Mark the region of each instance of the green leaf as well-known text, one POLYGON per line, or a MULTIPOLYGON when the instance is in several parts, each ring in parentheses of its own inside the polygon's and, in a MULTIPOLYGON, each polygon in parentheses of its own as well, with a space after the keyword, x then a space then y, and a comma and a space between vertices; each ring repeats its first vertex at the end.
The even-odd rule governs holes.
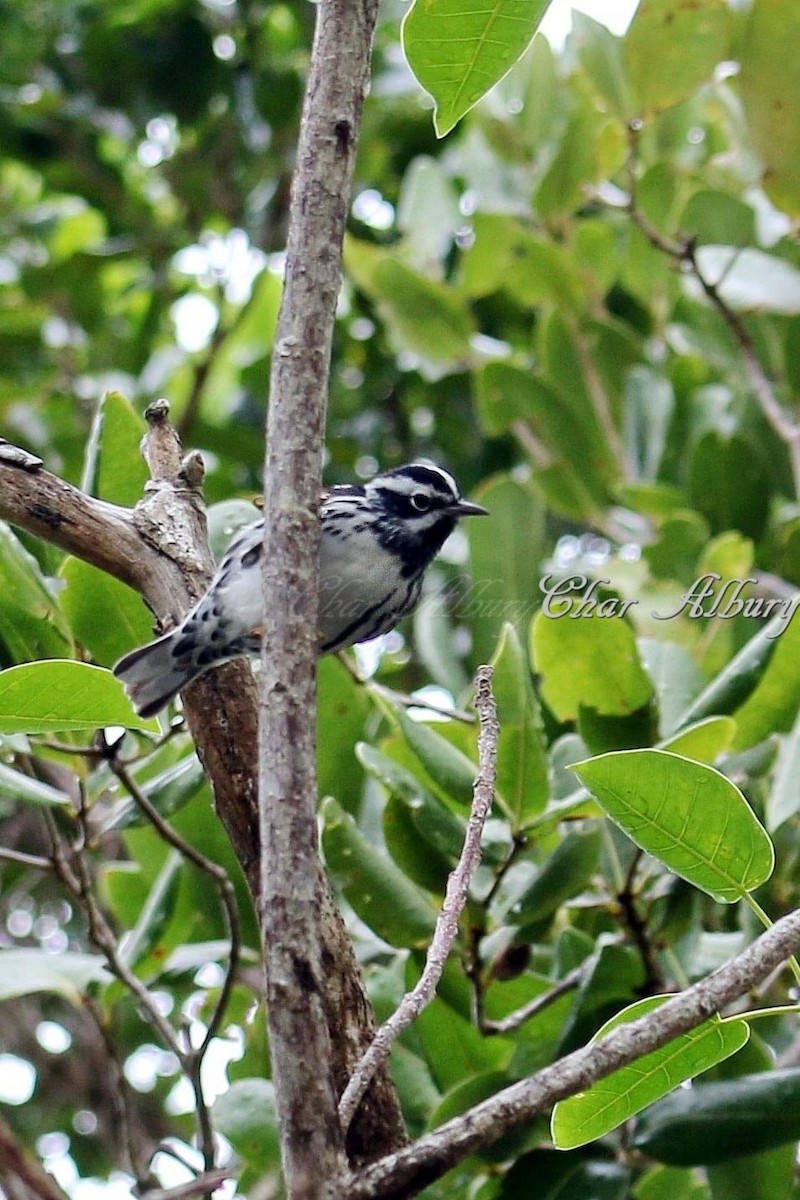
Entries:
POLYGON ((74 637, 92 656, 99 665, 110 666, 126 652, 150 640, 152 636, 153 619, 142 599, 135 591, 106 573, 79 559, 69 557, 60 572, 67 585, 61 594, 61 606, 70 621, 74 637), (107 614, 107 619, 98 620, 98 613, 107 614))
MULTIPOLYGON (((781 618, 774 618, 747 642, 744 646, 724 668, 683 711, 673 719, 672 729, 678 729, 715 714, 727 714, 732 712, 753 694, 766 672, 778 646, 782 640, 780 634, 783 623, 781 618)), ((798 628, 793 637, 800 637, 800 622, 798 628)))
POLYGON ((380 782, 404 807, 418 832, 428 845, 453 865, 460 855, 466 831, 466 821, 454 813, 414 775, 386 755, 367 744, 361 742, 356 749, 357 758, 366 771, 380 782))
POLYGON ((42 657, 57 657, 69 652, 68 633, 56 600, 49 588, 38 562, 23 546, 6 524, 0 522, 0 638, 14 660, 25 661, 42 657))
POLYGON ((394 335, 399 347, 418 355, 425 361, 450 368, 463 367, 472 357, 470 340, 475 331, 473 319, 465 304, 453 289, 413 271, 395 258, 383 258, 372 272, 372 292, 380 302, 388 326, 394 335))
POLYGON ((158 723, 152 720, 146 721, 136 715, 121 685, 109 671, 88 664, 58 660, 31 663, 11 668, 0 673, 0 733, 41 733, 76 730, 93 730, 112 725, 158 732, 158 723))
POLYGON ((559 908, 583 890, 588 884, 598 867, 602 838, 600 829, 596 826, 581 831, 573 830, 567 834, 518 894, 509 896, 504 905, 504 919, 516 928, 518 941, 531 940, 526 936, 528 930, 551 918, 559 908))
POLYGON ((728 56, 732 29, 731 14, 725 0, 703 0, 702 4, 687 4, 685 0, 642 0, 632 24, 624 40, 624 58, 640 115, 661 111, 689 97, 702 82, 710 79, 718 63, 728 56))
MULTIPOLYGON (((593 708, 605 716, 626 715, 644 707, 652 696, 653 686, 639 659, 634 632, 622 618, 615 616, 603 617, 588 614, 576 617, 566 614, 550 617, 543 611, 536 614, 531 627, 531 657, 534 671, 542 677, 541 695, 560 720, 576 719, 582 707, 593 708)), ((557 597, 552 604, 562 604, 562 599, 557 597)), ((572 604, 564 598, 563 605, 572 604)))
POLYGON ((527 659, 514 626, 506 623, 492 663, 494 671, 492 685, 497 705, 500 728, 497 756, 497 791, 516 829, 543 810, 549 797, 549 774, 541 712, 533 688, 527 659))
POLYGON ((647 749, 615 752, 577 764, 573 768, 607 813, 631 839, 673 871, 720 902, 731 903, 761 885, 771 875, 774 864, 773 845, 739 789, 728 779, 710 767, 662 750, 647 749))
POLYGON ((16 948, 12 949, 0 949, 0 1001, 41 992, 52 992, 60 995, 77 1006, 91 984, 108 982, 111 978, 102 956, 72 952, 64 952, 56 955, 37 948, 16 948))
POLYGON ((403 708, 397 708, 396 719, 406 743, 416 756, 439 794, 466 807, 471 806, 474 780, 477 773, 477 766, 460 750, 439 733, 432 724, 413 720, 403 708))
POLYGON ((659 730, 665 735, 671 732, 689 703, 693 701, 702 688, 703 679, 701 671, 688 651, 678 644, 645 637, 637 642, 643 665, 654 684, 659 714, 659 730))
MULTIPOLYGON (((561 1150, 573 1149, 601 1137, 679 1085, 733 1054, 748 1041, 750 1030, 746 1021, 723 1021, 715 1017, 693 1030, 674 1039, 659 1049, 614 1072, 585 1091, 558 1103, 554 1109, 551 1128, 554 1144, 561 1150)), ((593 1045, 614 1029, 659 1009, 670 997, 656 996, 635 1002, 607 1022, 592 1039, 593 1045)))
POLYGON ((435 124, 437 135, 442 138, 487 91, 503 77, 527 48, 548 6, 549 0, 416 0, 403 22, 402 35, 406 59, 421 85, 432 95, 436 103, 435 124))
POLYGON ((328 868, 354 910, 374 932, 392 945, 414 948, 428 946, 435 924, 437 911, 424 892, 409 880, 389 858, 366 840, 352 819, 334 799, 327 798, 322 807, 323 826, 322 843, 328 868))
POLYGON ((698 441, 691 459, 689 489, 692 504, 709 522, 713 532, 737 529, 756 539, 762 534, 768 514, 770 490, 768 471, 752 442, 739 433, 728 438, 711 429, 698 441))
POLYGON ((659 748, 702 763, 713 764, 719 756, 729 750, 736 734, 737 725, 733 718, 724 716, 708 718, 686 728, 661 744, 659 748))
POLYGON ((145 483, 149 478, 149 472, 140 451, 140 443, 146 429, 144 420, 126 397, 115 391, 104 393, 97 407, 87 448, 82 485, 84 489, 101 498, 120 505, 133 506, 142 498, 145 483))
POLYGON ((753 1154, 800 1139, 800 1069, 766 1071, 711 1083, 702 1083, 688 1091, 683 1090, 661 1101, 638 1120, 633 1138, 633 1145, 646 1154, 670 1165, 685 1166, 723 1162, 746 1151, 753 1154))
POLYGON ((358 685, 344 666, 334 657, 320 659, 317 676, 318 707, 317 774, 320 795, 333 794, 347 811, 356 813, 360 804, 364 777, 355 758, 355 745, 364 735, 364 725, 371 707, 366 689, 358 685))
POLYGON ((795 612, 788 627, 776 638, 776 628, 772 622, 747 645, 753 645, 754 654, 758 649, 757 639, 767 639, 770 633, 773 640, 765 650, 765 657, 772 646, 775 650, 768 659, 767 666, 755 688, 736 711, 737 731, 733 749, 740 750, 762 741, 772 733, 790 728, 800 707, 800 675, 797 670, 797 658, 800 646, 800 619, 795 612))
POLYGON ((0 795, 4 799, 9 799, 39 806, 54 807, 72 804, 71 798, 60 790, 0 763, 0 795))
POLYGON ((407 878, 427 891, 437 894, 444 894, 448 876, 452 866, 451 862, 426 842, 412 819, 411 811, 397 795, 390 795, 383 811, 382 826, 385 845, 391 857, 407 878))
POLYGON ((524 638, 533 607, 538 604, 539 564, 544 551, 545 527, 545 507, 529 488, 506 476, 496 476, 475 492, 475 497, 490 510, 490 520, 467 522, 472 590, 460 613, 472 629, 474 661, 487 662, 495 650, 503 624, 513 622, 520 636, 524 638))
POLYGON ((230 1142, 237 1154, 260 1175, 280 1164, 280 1153, 274 1085, 270 1080, 259 1078, 236 1079, 215 1101, 212 1110, 214 1125, 230 1142))
POLYGON ((797 68, 797 46, 800 41, 800 10, 793 4, 778 4, 773 0, 755 0, 750 11, 738 55, 741 65, 740 92, 746 115, 748 138, 760 156, 764 168, 763 186, 773 203, 795 218, 800 216, 800 124, 788 115, 800 113, 800 74, 797 68))

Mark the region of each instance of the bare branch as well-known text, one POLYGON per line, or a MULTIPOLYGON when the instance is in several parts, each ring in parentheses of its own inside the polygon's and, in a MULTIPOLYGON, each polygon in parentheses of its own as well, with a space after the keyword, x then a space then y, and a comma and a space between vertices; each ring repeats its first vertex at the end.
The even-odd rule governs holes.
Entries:
POLYGON ((260 714, 260 825, 262 844, 262 930, 266 971, 270 1041, 287 1195, 305 1200, 335 1195, 345 1167, 344 1142, 336 1111, 333 1053, 324 1017, 324 977, 316 817, 315 734, 319 532, 318 513, 328 379, 336 302, 341 282, 341 256, 361 109, 367 85, 377 0, 320 0, 292 189, 285 284, 272 361, 265 469, 263 567, 264 618, 260 714))
POLYGON ((514 1032, 531 1019, 544 1011, 564 995, 577 988, 580 984, 585 972, 585 965, 582 964, 571 971, 544 993, 534 998, 527 1004, 498 1020, 483 1018, 480 1023, 481 1032, 487 1035, 501 1035, 514 1032))
POLYGON ((528 1078, 517 1083, 395 1153, 364 1169, 350 1184, 347 1200, 395 1200, 415 1194, 471 1153, 496 1141, 499 1137, 551 1108, 556 1102, 584 1090, 616 1070, 652 1052, 726 1008, 800 950, 800 909, 780 919, 773 927, 716 972, 665 1003, 658 1011, 618 1028, 596 1044, 582 1048, 528 1078))
POLYGON ((459 861, 449 877, 444 900, 421 976, 415 987, 405 995, 395 1012, 383 1025, 357 1066, 340 1101, 338 1114, 345 1132, 377 1067, 387 1058, 394 1041, 433 999, 447 959, 458 933, 458 924, 467 900, 470 882, 480 862, 482 831, 495 797, 497 747, 499 732, 495 702, 491 686, 493 667, 480 666, 475 677, 475 705, 480 725, 478 744, 479 768, 474 784, 471 812, 459 861))

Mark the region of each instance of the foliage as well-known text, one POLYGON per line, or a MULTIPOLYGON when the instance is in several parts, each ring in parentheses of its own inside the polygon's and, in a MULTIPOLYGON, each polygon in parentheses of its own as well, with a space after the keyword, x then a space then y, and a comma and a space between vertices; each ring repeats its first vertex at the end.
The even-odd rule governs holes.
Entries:
MULTIPOLYGON (((800 213, 800 75, 784 4, 645 0, 624 38, 579 13, 563 53, 539 37, 487 96, 469 105, 520 56, 544 5, 496 4, 497 24, 467 31, 477 49, 457 87, 429 72, 448 48, 461 5, 417 2, 403 28, 405 55, 435 96, 439 141, 400 51, 400 4, 385 5, 361 143, 331 381, 327 478, 334 483, 421 455, 446 463, 493 515, 448 544, 412 623, 360 658, 367 685, 332 660, 320 666, 320 771, 324 854, 351 923, 379 1019, 414 982, 463 833, 476 760, 475 726, 424 706, 466 707, 474 666, 493 658, 501 728, 498 796, 457 946, 434 1001, 394 1047, 391 1065, 411 1134, 433 1126, 561 1055, 731 957, 766 919, 798 904, 799 623, 780 608, 800 584, 799 477, 790 400, 800 383, 800 259, 792 225, 800 213), (581 967, 575 986, 511 1031, 491 1029, 581 967)), ((146 401, 166 394, 186 442, 204 451, 215 549, 249 516, 259 481, 264 400, 280 280, 289 179, 314 11, 310 4, 20 0, 0 8, 5 80, 0 100, 0 432, 107 502, 133 505, 146 477, 137 449, 146 401)), ((80 843, 92 890, 113 931, 120 962, 196 1045, 212 1030, 205 1099, 242 1163, 241 1190, 279 1167, 251 903, 181 721, 136 722, 105 669, 148 635, 149 615, 133 592, 32 538, 0 527, 0 842, 18 856, 1 860, 0 989, 4 1051, 36 1074, 32 1102, 6 1109, 19 1140, 75 1179, 142 1172, 152 1152, 161 1179, 183 1178, 164 1146, 198 1163, 190 1071, 125 985, 108 977, 84 899, 48 868, 51 835, 80 843), (235 983, 228 974, 231 926, 208 865, 225 868, 238 902, 243 952, 235 983), (207 865, 169 848, 130 796, 130 783, 207 865)), ((777 1010, 748 1041, 742 1021, 711 1022, 633 1078, 612 1077, 612 1118, 591 1091, 557 1109, 553 1130, 557 1154, 541 1121, 466 1161, 426 1195, 514 1199, 536 1182, 541 1196, 735 1198, 737 1172, 721 1161, 733 1147, 753 1150, 739 1170, 752 1200, 788 1194, 796 1136, 796 1071, 773 1071, 774 1055, 796 1050, 796 1014, 777 1010), (628 1138, 618 1123, 703 1070, 704 1082, 644 1110, 628 1138)), ((766 1002, 787 1004, 788 978, 779 978, 766 1002)))

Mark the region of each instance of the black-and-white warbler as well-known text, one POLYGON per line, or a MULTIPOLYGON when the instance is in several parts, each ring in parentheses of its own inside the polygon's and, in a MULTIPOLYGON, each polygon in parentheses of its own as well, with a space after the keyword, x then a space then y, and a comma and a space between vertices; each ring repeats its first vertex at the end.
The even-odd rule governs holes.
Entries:
MULTIPOLYGON (((424 573, 461 517, 487 514, 483 506, 462 499, 457 484, 448 471, 428 463, 412 463, 374 477, 366 486, 335 486, 323 494, 321 508, 319 627, 320 654, 329 653, 388 632, 417 604, 424 573)), ((123 657, 113 669, 126 687, 138 712, 146 717, 157 712, 198 675, 239 655, 259 652, 262 617, 261 566, 263 520, 258 520, 234 538, 205 594, 175 630, 123 657)))

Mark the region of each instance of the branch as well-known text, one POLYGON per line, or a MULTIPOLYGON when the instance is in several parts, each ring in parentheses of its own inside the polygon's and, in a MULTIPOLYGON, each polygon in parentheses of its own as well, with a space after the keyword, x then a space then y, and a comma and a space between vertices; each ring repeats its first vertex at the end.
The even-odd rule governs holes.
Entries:
POLYGON ((367 88, 377 0, 320 0, 291 197, 286 276, 271 368, 264 497, 262 673, 260 695, 260 825, 262 844, 262 931, 266 972, 270 1045, 287 1194, 290 1200, 314 1200, 336 1194, 345 1169, 344 1138, 337 1118, 333 1052, 324 1017, 325 974, 320 914, 316 811, 315 736, 319 526, 318 512, 328 380, 336 303, 340 287, 342 247, 363 98, 367 88))
POLYGON ((394 1200, 415 1194, 467 1156, 499 1139, 504 1134, 550 1109, 556 1102, 584 1090, 616 1070, 656 1050, 674 1038, 694 1028, 750 990, 800 949, 800 909, 777 921, 774 926, 721 969, 665 1003, 658 1011, 616 1029, 595 1045, 586 1046, 528 1078, 517 1083, 395 1153, 366 1168, 351 1180, 347 1200, 394 1200))
MULTIPOLYGON (((42 469, 38 458, 19 448, 0 442, 0 518, 126 582, 140 592, 155 615, 159 629, 170 628, 201 594, 210 576, 212 562, 207 545, 204 519, 197 489, 197 457, 184 460, 180 442, 168 421, 166 403, 160 400, 147 410, 148 430, 142 447, 154 478, 134 511, 101 502, 42 469)), ((256 903, 261 889, 256 765, 254 751, 259 736, 253 673, 244 658, 219 667, 196 681, 183 694, 184 712, 201 761, 212 786, 216 810, 225 827, 256 903)), ((325 1005, 337 1090, 343 1089, 357 1060, 374 1035, 375 1023, 351 941, 321 868, 318 877, 319 921, 323 940, 325 1005)), ((370 1106, 362 1105, 348 1137, 348 1151, 352 1161, 368 1161, 404 1143, 404 1128, 397 1098, 387 1072, 381 1071, 370 1088, 370 1106)))
POLYGON ((342 1128, 346 1131, 375 1071, 387 1058, 394 1041, 433 999, 447 959, 458 933, 458 924, 467 900, 469 885, 481 859, 481 835, 495 796, 497 746, 499 733, 496 706, 491 686, 493 671, 491 666, 480 666, 475 677, 475 705, 480 724, 478 744, 479 768, 474 784, 471 811, 459 861, 449 877, 443 906, 438 918, 421 977, 414 988, 404 996, 395 1012, 383 1025, 356 1067, 339 1104, 339 1116, 342 1128))

